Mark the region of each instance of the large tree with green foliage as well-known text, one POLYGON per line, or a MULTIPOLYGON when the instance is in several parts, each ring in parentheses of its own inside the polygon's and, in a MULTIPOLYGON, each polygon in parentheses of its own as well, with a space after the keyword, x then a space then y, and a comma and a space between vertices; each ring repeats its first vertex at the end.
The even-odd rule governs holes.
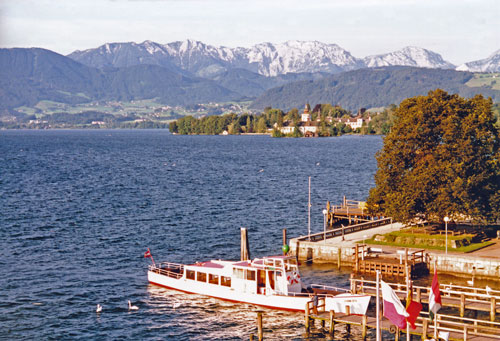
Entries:
POLYGON ((491 101, 479 95, 471 99, 464 99, 457 95, 451 95, 439 89, 431 92, 426 96, 419 96, 403 100, 394 113, 395 119, 394 125, 384 140, 383 149, 377 154, 378 170, 375 176, 376 187, 370 190, 368 205, 373 212, 379 212, 403 222, 419 217, 432 221, 441 221, 446 216, 456 219, 471 218, 477 221, 491 221, 499 218, 500 200, 500 185, 499 132, 495 125, 491 101))

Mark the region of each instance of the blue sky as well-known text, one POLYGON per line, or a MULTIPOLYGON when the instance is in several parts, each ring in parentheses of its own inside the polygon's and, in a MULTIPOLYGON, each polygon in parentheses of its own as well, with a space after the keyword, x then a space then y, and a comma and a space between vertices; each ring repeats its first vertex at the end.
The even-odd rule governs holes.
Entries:
POLYGON ((336 43, 358 57, 395 51, 406 46, 418 46, 440 53, 444 59, 456 64, 485 58, 500 48, 500 0, 490 0, 301 0, 275 1, 271 0, 0 0, 0 47, 44 47, 66 55, 72 51, 97 47, 107 42, 121 42, 150 40, 160 43, 166 43, 178 40, 193 39, 217 46, 247 46, 266 41, 278 43, 290 40, 315 40, 327 43, 336 43))

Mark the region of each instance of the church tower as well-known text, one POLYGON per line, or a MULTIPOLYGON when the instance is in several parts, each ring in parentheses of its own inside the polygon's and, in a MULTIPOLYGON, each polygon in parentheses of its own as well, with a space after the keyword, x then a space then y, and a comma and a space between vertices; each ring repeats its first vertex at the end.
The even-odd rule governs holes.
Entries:
POLYGON ((310 107, 308 103, 305 106, 304 111, 301 116, 301 121, 306 122, 311 121, 311 116, 310 111, 309 113, 310 107))

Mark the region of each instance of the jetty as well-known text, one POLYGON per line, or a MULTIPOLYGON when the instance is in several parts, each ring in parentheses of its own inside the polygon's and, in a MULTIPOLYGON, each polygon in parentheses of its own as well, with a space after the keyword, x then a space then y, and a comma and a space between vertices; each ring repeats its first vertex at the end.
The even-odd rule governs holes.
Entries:
MULTIPOLYGON (((382 317, 379 324, 381 329, 389 332, 395 335, 395 340, 399 340, 403 334, 408 332, 412 335, 420 336, 424 340, 434 335, 437 331, 449 333, 449 340, 471 340, 480 341, 485 340, 500 339, 500 322, 495 322, 495 314, 500 311, 500 306, 497 302, 500 298, 500 291, 458 286, 440 286, 443 290, 442 301, 444 307, 457 307, 455 298, 460 296, 460 309, 461 313, 460 317, 447 314, 436 314, 435 321, 431 321, 428 312, 422 310, 415 324, 416 328, 407 330, 400 329, 395 326, 387 319, 382 317), (465 307, 469 309, 484 310, 491 308, 490 321, 481 319, 466 318, 462 315, 465 307)), ((333 311, 325 311, 324 300, 320 298, 316 307, 312 300, 306 304, 305 315, 305 327, 307 333, 314 325, 314 321, 319 321, 320 327, 325 330, 326 322, 329 326, 328 333, 333 338, 335 331, 335 325, 344 324, 349 332, 352 326, 361 328, 363 339, 367 336, 368 330, 376 328, 376 317, 372 316, 351 314, 346 306, 346 313, 337 313, 333 311)), ((353 293, 362 292, 375 296, 376 294, 375 282, 351 278, 351 289, 353 293)), ((424 303, 428 303, 430 288, 425 287, 413 286, 412 299, 424 303)), ((400 299, 406 299, 407 291, 406 285, 394 283, 388 283, 393 288, 400 299)))

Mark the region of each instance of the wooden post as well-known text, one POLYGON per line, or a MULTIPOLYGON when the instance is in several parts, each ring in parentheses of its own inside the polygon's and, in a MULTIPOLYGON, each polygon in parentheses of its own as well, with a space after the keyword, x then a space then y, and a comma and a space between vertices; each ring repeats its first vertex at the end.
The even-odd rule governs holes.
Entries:
POLYGON ((362 339, 365 340, 367 335, 367 315, 363 315, 362 318, 362 339))
POLYGON ((395 341, 399 341, 400 333, 400 328, 398 327, 396 327, 395 337, 395 341))
MULTIPOLYGON (((287 229, 285 228, 284 227, 282 231, 283 239, 283 246, 287 245, 287 229)), ((284 255, 286 255, 286 252, 283 251, 284 255)))
POLYGON ((468 332, 467 327, 467 325, 464 325, 463 334, 463 340, 466 341, 467 341, 468 332))
POLYGON ((426 318, 423 319, 422 334, 422 340, 423 340, 427 339, 428 327, 428 321, 430 321, 426 318))
POLYGON ((295 253, 297 264, 299 263, 299 259, 300 247, 300 243, 298 239, 296 239, 296 248, 295 253))
POLYGON ((357 273, 359 270, 359 257, 358 259, 359 246, 357 243, 355 246, 355 272, 357 273))
POLYGON ((306 333, 309 333, 310 327, 309 309, 309 302, 307 302, 305 308, 305 325, 306 333))
POLYGON ((263 340, 263 329, 262 316, 262 312, 258 312, 257 315, 257 320, 258 336, 258 340, 261 341, 263 340))
POLYGON ((490 306, 490 321, 494 322, 495 321, 496 311, 496 299, 495 297, 491 297, 490 306))
POLYGON ((250 259, 250 255, 248 239, 247 230, 246 228, 241 228, 241 247, 240 260, 243 261, 248 260, 250 259))
POLYGON ((465 296, 466 295, 462 294, 460 296, 460 317, 464 317, 465 307, 465 296))
POLYGON ((405 277, 409 275, 408 272, 408 248, 405 248, 405 277))
POLYGON ((330 323, 329 334, 332 339, 334 335, 334 330, 335 324, 334 320, 335 314, 334 310, 330 310, 329 321, 330 323))
POLYGON ((417 296, 416 301, 419 303, 421 303, 421 289, 419 286, 417 289, 417 296))
POLYGON ((351 314, 350 307, 351 306, 347 305, 345 306, 346 314, 346 315, 350 315, 351 314))
POLYGON ((341 268, 342 256, 342 248, 340 247, 336 250, 338 250, 337 259, 337 267, 340 271, 341 268))

